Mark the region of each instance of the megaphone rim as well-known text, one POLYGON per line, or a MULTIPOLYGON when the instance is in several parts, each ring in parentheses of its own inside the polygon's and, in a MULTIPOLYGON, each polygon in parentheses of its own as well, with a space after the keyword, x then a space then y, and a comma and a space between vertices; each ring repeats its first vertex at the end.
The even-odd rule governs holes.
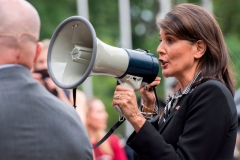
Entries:
POLYGON ((92 25, 86 18, 79 16, 71 16, 64 20, 58 25, 53 34, 50 41, 48 52, 47 60, 48 70, 50 75, 54 75, 50 64, 51 58, 51 53, 53 45, 59 33, 65 25, 72 21, 74 21, 78 20, 82 22, 88 26, 91 33, 92 38, 93 48, 91 60, 88 67, 86 71, 83 75, 81 79, 75 83, 74 83, 70 85, 65 85, 61 83, 59 83, 57 79, 53 76, 51 77, 54 83, 61 88, 66 89, 71 89, 75 88, 85 81, 86 79, 90 74, 95 62, 97 49, 97 39, 95 31, 92 25))

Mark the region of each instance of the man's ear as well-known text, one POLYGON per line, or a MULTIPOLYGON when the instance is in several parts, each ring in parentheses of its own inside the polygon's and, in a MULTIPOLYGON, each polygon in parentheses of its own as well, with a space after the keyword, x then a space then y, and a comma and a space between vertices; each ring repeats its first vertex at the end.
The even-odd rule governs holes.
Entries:
POLYGON ((37 42, 36 51, 34 58, 34 63, 36 63, 37 59, 40 54, 42 50, 42 42, 37 42))
POLYGON ((204 41, 200 40, 199 40, 195 43, 196 47, 196 54, 195 52, 194 57, 198 59, 202 57, 206 51, 207 47, 206 43, 204 41))

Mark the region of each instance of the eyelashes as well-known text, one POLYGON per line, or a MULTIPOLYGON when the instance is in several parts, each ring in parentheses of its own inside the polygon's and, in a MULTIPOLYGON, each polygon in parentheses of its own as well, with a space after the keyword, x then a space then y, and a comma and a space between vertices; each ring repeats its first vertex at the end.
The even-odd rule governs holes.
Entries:
MULTIPOLYGON (((171 44, 175 42, 174 39, 170 38, 167 38, 165 41, 169 44, 171 44)), ((159 39, 160 43, 164 40, 160 39, 160 41, 159 39)))

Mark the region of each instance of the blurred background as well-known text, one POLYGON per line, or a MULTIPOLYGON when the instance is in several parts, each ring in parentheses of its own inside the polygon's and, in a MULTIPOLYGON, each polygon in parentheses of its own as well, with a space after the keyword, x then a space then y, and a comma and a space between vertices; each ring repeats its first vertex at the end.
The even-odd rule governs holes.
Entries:
MULTIPOLYGON (((217 19, 224 34, 225 39, 230 52, 234 68, 236 72, 237 83, 236 89, 240 87, 240 77, 237 72, 240 68, 240 0, 50 0, 28 0, 39 12, 41 20, 41 31, 40 40, 50 38, 57 27, 63 20, 71 16, 79 15, 85 17, 90 21, 94 28, 98 39, 109 45, 121 48, 135 49, 140 48, 146 50, 150 50, 150 53, 155 54, 157 58, 156 49, 159 43, 159 30, 156 24, 156 19, 161 17, 175 5, 186 2, 201 5, 214 14, 217 19)), ((87 79, 86 81, 77 88, 85 92, 88 98, 96 97, 102 100, 106 106, 107 111, 109 115, 108 122, 108 128, 112 127, 118 120, 118 114, 111 105, 116 83, 116 78, 105 76, 94 76, 87 79), (83 88, 88 85, 87 89, 83 88)), ((161 84, 156 88, 159 97, 166 100, 172 80, 162 77, 160 67, 159 75, 162 79, 161 84)), ((124 137, 128 135, 126 132, 127 123, 119 127, 115 132, 124 137)), ((136 96, 140 96, 138 92, 136 96)))

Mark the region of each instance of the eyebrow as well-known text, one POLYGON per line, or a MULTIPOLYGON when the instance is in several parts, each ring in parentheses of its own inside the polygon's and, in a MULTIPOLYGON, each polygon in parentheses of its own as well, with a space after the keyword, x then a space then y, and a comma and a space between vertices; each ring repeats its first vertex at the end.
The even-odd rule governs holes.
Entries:
MULTIPOLYGON (((167 32, 163 35, 168 36, 166 35, 174 36, 174 35, 168 32, 167 32)), ((161 38, 160 32, 159 35, 161 38)))
POLYGON ((166 32, 165 35, 174 35, 172 33, 168 32, 166 32))

